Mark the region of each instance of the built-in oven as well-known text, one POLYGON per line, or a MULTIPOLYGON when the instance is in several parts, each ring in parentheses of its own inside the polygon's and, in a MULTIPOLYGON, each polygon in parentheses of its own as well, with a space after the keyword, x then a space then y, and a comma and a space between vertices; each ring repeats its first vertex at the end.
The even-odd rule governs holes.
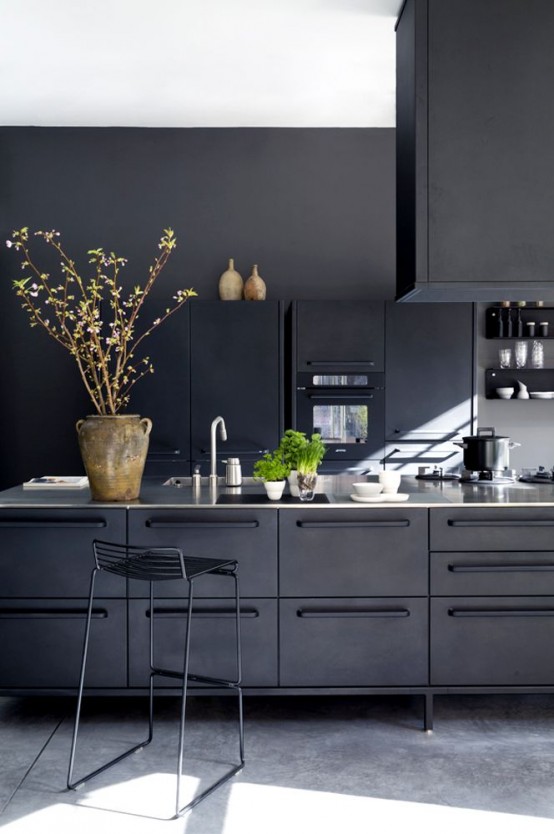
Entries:
POLYGON ((309 435, 318 431, 328 447, 325 461, 357 461, 375 456, 375 452, 382 449, 384 434, 384 400, 385 390, 383 373, 359 370, 332 372, 325 370, 297 373, 296 380, 296 429, 309 435))

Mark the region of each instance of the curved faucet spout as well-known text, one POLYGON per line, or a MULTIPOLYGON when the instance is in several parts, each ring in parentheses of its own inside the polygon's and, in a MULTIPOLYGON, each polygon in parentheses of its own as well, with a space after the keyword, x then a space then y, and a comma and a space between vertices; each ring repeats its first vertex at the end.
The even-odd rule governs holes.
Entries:
POLYGON ((221 430, 219 431, 221 440, 226 441, 227 439, 227 433, 224 419, 220 415, 212 420, 211 427, 210 461, 210 484, 217 484, 217 470, 216 447, 216 433, 218 424, 221 430))

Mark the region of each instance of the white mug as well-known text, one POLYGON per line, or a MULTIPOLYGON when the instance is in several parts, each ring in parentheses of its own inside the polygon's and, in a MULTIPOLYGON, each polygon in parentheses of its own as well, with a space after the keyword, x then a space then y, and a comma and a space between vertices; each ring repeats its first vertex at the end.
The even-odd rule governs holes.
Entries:
POLYGON ((398 491, 401 481, 401 474, 395 471, 381 471, 379 474, 379 483, 383 485, 383 493, 395 493, 398 491))

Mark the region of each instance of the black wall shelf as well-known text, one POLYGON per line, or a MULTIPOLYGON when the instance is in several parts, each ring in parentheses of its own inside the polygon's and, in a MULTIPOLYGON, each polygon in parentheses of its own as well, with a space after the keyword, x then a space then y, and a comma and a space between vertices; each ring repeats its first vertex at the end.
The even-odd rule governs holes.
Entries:
POLYGON ((508 340, 515 339, 554 339, 554 307, 510 307, 494 306, 486 309, 486 327, 485 334, 487 339, 504 339, 508 340), (548 335, 541 336, 539 322, 548 322, 548 335), (535 331, 533 335, 529 334, 528 322, 535 322, 535 331), (521 320, 521 335, 518 335, 518 324, 521 320))
POLYGON ((519 388, 518 381, 520 381, 527 386, 529 392, 534 391, 542 392, 547 391, 554 391, 554 368, 532 369, 525 368, 519 369, 498 369, 487 369, 485 372, 485 393, 487 399, 500 399, 496 392, 496 388, 507 387, 514 387, 514 394, 512 399, 516 399, 519 388))

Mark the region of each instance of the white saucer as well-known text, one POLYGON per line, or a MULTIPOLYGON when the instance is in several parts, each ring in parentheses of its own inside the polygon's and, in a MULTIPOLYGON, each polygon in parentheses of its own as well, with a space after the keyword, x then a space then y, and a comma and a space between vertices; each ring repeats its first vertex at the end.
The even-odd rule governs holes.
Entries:
POLYGON ((398 502, 403 502, 408 500, 410 496, 409 494, 399 493, 388 493, 384 494, 380 494, 376 496, 362 496, 351 493, 350 497, 353 501, 361 503, 375 503, 398 502))

